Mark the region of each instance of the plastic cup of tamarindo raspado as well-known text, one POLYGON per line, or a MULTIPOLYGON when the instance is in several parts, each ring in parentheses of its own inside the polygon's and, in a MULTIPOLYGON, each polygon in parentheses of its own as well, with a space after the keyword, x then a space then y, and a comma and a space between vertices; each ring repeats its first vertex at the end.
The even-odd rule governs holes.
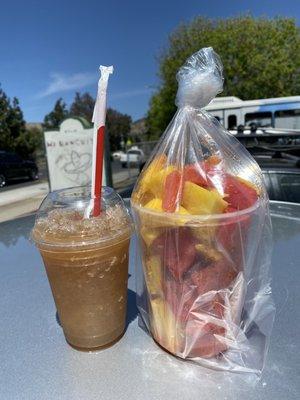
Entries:
POLYGON ((102 177, 104 142, 104 131, 106 108, 106 92, 109 75, 113 68, 100 66, 101 75, 98 85, 98 93, 93 116, 94 129, 92 178, 92 187, 78 187, 51 192, 40 206, 31 236, 42 256, 59 317, 67 342, 76 349, 85 350, 95 350, 109 346, 116 342, 124 333, 126 315, 129 245, 132 227, 129 214, 120 196, 111 188, 102 186, 102 177))
POLYGON ((90 188, 81 187, 58 191, 49 194, 40 207, 32 233, 32 237, 42 256, 62 327, 67 341, 73 347, 83 350, 93 350, 111 345, 121 337, 125 328, 128 270, 128 254, 131 231, 131 223, 127 210, 118 194, 108 187, 102 187, 101 210, 101 215, 96 217, 84 218, 84 211, 90 201, 90 188))

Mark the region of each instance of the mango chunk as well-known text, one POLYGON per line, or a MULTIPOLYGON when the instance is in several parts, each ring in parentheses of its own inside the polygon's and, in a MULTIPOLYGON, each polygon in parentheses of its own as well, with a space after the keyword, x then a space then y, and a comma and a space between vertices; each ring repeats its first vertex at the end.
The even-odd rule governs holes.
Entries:
POLYGON ((162 154, 154 159, 145 171, 142 176, 141 181, 141 187, 145 189, 150 186, 152 178, 157 173, 162 170, 167 160, 166 154, 162 154))
POLYGON ((148 202, 152 197, 153 199, 153 195, 150 190, 152 186, 152 182, 151 184, 152 179, 158 172, 162 170, 166 163, 167 159, 166 154, 162 154, 153 159, 153 160, 150 164, 145 171, 143 171, 137 188, 134 192, 132 196, 133 201, 138 204, 142 205, 148 202))
POLYGON ((199 243, 200 244, 196 244, 195 247, 196 251, 198 252, 210 262, 219 262, 222 258, 222 253, 220 252, 216 249, 212 247, 209 247, 206 245, 199 243))
POLYGON ((140 229, 140 234, 144 241, 147 247, 150 247, 154 240, 159 236, 159 232, 157 232, 157 230, 142 226, 140 229))
POLYGON ((144 207, 145 211, 139 211, 140 225, 140 233, 147 246, 151 244, 153 240, 157 237, 157 229, 167 227, 169 226, 174 227, 174 225, 181 226, 186 223, 186 219, 184 215, 188 215, 190 214, 184 207, 180 206, 178 210, 174 213, 165 213, 162 208, 162 200, 158 198, 149 201, 144 207), (144 212, 148 209, 157 212, 157 214, 144 212), (184 217, 173 218, 173 214, 181 215, 184 217), (164 215, 160 215, 161 212, 164 215))
POLYGON ((176 354, 179 350, 179 341, 182 335, 182 329, 180 325, 166 301, 160 298, 150 300, 151 306, 151 328, 154 338, 164 347, 169 351, 176 354))
POLYGON ((158 172, 152 175, 151 179, 149 180, 147 189, 156 197, 161 199, 163 195, 163 191, 166 178, 170 173, 176 170, 175 166, 170 165, 167 167, 162 169, 158 172))
POLYGON ((162 205, 162 200, 158 198, 156 198, 151 200, 145 205, 145 209, 146 208, 156 211, 163 212, 162 205))
POLYGON ((190 215, 190 213, 182 206, 180 206, 178 211, 177 212, 182 215, 190 215))
POLYGON ((160 295, 162 292, 162 273, 161 260, 159 256, 151 256, 150 258, 146 260, 145 266, 146 268, 145 275, 147 288, 150 295, 151 296, 160 295))
MULTIPOLYGON (((162 200, 158 198, 155 198, 148 202, 144 207, 156 211, 163 212, 162 205, 162 200)), ((183 215, 189 215, 190 213, 182 206, 181 205, 176 213, 183 215)))
POLYGON ((191 214, 200 215, 218 214, 223 212, 228 205, 228 203, 222 199, 219 193, 215 191, 211 191, 201 187, 191 182, 187 181, 184 185, 183 195, 182 200, 182 204, 185 209, 191 214))
POLYGON ((145 193, 149 192, 156 198, 161 198, 163 194, 163 190, 165 181, 167 176, 172 172, 176 170, 175 166, 170 165, 165 168, 160 168, 160 164, 156 163, 153 168, 151 163, 145 172, 141 179, 139 188, 138 190, 139 194, 139 198, 145 193))
POLYGON ((137 190, 132 193, 132 197, 131 198, 132 202, 138 205, 143 205, 147 203, 154 198, 151 192, 145 191, 145 192, 140 189, 140 185, 137 190))
POLYGON ((195 226, 191 228, 192 233, 193 235, 199 242, 200 243, 204 244, 209 247, 213 245, 215 240, 215 236, 216 226, 212 225, 207 226, 209 225, 202 224, 204 225, 199 224, 199 226, 195 226))

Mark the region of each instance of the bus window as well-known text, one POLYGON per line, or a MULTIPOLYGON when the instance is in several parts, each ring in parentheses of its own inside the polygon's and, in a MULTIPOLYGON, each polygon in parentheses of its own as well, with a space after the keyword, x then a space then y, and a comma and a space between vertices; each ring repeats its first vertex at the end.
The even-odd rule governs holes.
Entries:
POLYGON ((253 113, 247 113, 245 116, 245 125, 249 125, 248 126, 252 123, 254 123, 258 126, 256 127, 265 127, 272 126, 272 113, 270 112, 257 112, 253 113))
POLYGON ((227 129, 232 130, 237 128, 237 116, 233 114, 232 114, 228 116, 228 125, 227 129))
POLYGON ((276 111, 275 114, 275 128, 297 129, 300 129, 300 109, 297 109, 293 110, 286 110, 276 111))

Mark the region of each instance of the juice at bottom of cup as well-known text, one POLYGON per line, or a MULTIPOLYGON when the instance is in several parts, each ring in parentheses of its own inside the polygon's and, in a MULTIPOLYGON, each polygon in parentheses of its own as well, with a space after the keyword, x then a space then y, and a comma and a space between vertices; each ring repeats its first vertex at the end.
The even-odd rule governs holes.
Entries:
POLYGON ((128 257, 129 238, 125 237, 105 247, 100 246, 87 249, 79 246, 71 251, 65 248, 46 250, 40 248, 60 320, 67 342, 76 348, 91 349, 108 345, 122 336, 125 326, 127 295, 128 257))

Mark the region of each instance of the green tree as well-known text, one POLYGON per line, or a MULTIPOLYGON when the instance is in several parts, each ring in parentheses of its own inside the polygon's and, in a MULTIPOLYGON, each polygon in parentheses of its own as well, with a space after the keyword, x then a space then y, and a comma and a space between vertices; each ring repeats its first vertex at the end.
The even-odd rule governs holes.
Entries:
POLYGON ((130 131, 131 121, 132 121, 130 116, 126 114, 123 114, 111 108, 108 108, 106 118, 106 129, 108 133, 110 142, 110 150, 113 151, 120 149, 120 143, 123 137, 124 141, 126 142, 128 135, 130 131))
POLYGON ((25 158, 30 157, 35 157, 38 152, 44 153, 43 142, 43 134, 41 130, 35 127, 31 127, 33 128, 27 129, 20 134, 16 140, 15 149, 16 152, 25 158))
POLYGON ((69 114, 67 107, 65 103, 62 99, 63 98, 59 98, 56 102, 52 111, 44 117, 43 128, 46 130, 51 130, 58 129, 60 124, 69 114))
POLYGON ((187 57, 203 47, 212 46, 220 56, 224 65, 225 84, 222 96, 234 95, 244 100, 249 99, 298 95, 300 90, 300 31, 294 19, 288 18, 277 18, 273 19, 261 18, 255 18, 248 15, 224 20, 213 20, 201 17, 197 17, 189 23, 181 24, 170 36, 168 45, 159 58, 159 71, 160 85, 150 101, 150 106, 147 117, 147 122, 150 134, 157 136, 162 133, 176 111, 175 100, 177 88, 176 73, 187 57))
MULTIPOLYGON (((80 117, 84 117, 87 121, 91 121, 95 102, 92 96, 88 92, 81 94, 77 91, 73 102, 70 107, 70 111, 68 111, 65 103, 60 99, 55 103, 54 110, 45 116, 43 126, 45 130, 50 129, 57 129, 61 121, 68 116, 80 117)), ((111 108, 108 108, 106 118, 106 131, 109 137, 111 151, 119 149, 122 138, 126 142, 130 130, 132 121, 130 116, 119 112, 111 108)))
POLYGON ((10 99, 9 99, 4 91, 3 91, 0 86, 0 150, 7 150, 5 149, 11 150, 12 145, 13 147, 13 142, 10 130, 9 121, 10 117, 11 109, 10 99))
POLYGON ((25 122, 21 108, 20 109, 18 98, 14 97, 11 104, 10 109, 8 116, 8 123, 10 128, 10 132, 13 140, 17 140, 20 135, 25 132, 25 122))
POLYGON ((41 131, 35 128, 27 129, 25 123, 22 111, 17 98, 15 98, 11 101, 3 90, 0 87, 0 150, 12 151, 17 153, 24 157, 32 157, 37 150, 42 148, 42 135, 41 131))
POLYGON ((93 111, 95 103, 95 101, 92 96, 88 93, 87 92, 82 94, 78 92, 76 92, 74 100, 70 108, 70 115, 80 117, 84 117, 89 123, 92 119, 93 111))
POLYGON ((25 127, 25 123, 21 109, 17 98, 15 98, 11 101, 3 90, 0 87, 0 149, 11 151, 17 151, 19 138, 26 133, 25 127))

